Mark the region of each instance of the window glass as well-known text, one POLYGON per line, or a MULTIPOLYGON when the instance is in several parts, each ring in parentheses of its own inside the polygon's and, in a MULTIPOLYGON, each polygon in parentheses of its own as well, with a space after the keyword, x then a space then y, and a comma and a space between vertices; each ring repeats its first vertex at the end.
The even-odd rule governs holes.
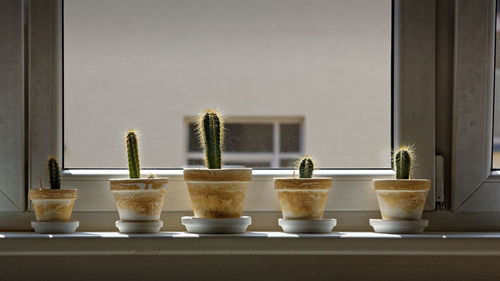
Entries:
MULTIPOLYGON (((239 118, 233 122, 234 118, 225 122, 224 126, 226 134, 224 141, 224 165, 240 165, 258 168, 273 167, 271 168, 290 167, 282 165, 281 157, 299 157, 302 148, 298 147, 289 153, 285 153, 281 146, 287 144, 281 142, 282 138, 278 138, 278 133, 282 132, 283 125, 290 126, 297 129, 293 130, 289 130, 286 134, 289 139, 297 140, 301 139, 300 130, 302 123, 302 119, 278 118, 260 118, 253 120, 250 118, 239 118)), ((202 165, 204 156, 199 142, 195 123, 189 121, 188 128, 189 139, 188 165, 193 166, 202 165)))
POLYGON ((300 152, 300 147, 301 138, 300 131, 300 124, 280 124, 280 152, 300 152))
POLYGON ((280 162, 280 166, 282 167, 291 168, 295 168, 295 167, 297 160, 298 159, 281 159, 280 162))
POLYGON ((123 137, 127 129, 134 128, 139 130, 142 168, 176 168, 191 164, 195 165, 203 158, 189 120, 206 108, 219 107, 227 118, 227 130, 224 159, 226 164, 242 164, 253 167, 289 167, 290 162, 303 153, 315 157, 322 168, 389 168, 391 146, 391 0, 212 0, 140 0, 65 0, 63 8, 64 104, 64 168, 125 168, 127 164, 123 137))

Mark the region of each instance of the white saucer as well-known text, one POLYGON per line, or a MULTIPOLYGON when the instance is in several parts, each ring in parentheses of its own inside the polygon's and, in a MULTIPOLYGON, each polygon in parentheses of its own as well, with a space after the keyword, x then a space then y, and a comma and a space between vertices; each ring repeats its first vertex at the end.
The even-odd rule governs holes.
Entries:
POLYGON ((187 231, 191 233, 210 234, 227 234, 244 233, 249 225, 251 224, 251 217, 247 216, 243 216, 240 218, 197 218, 189 216, 184 216, 181 220, 182 224, 186 227, 187 231))
POLYGON ((278 223, 282 228, 284 232, 289 233, 330 233, 337 223, 336 219, 311 220, 296 220, 278 219, 278 223))
POLYGON ((161 220, 156 221, 134 222, 129 222, 119 220, 115 222, 116 227, 118 228, 120 233, 158 233, 163 225, 163 221, 161 220))
POLYGON ((428 220, 425 219, 421 220, 390 220, 374 219, 370 219, 370 224, 373 228, 375 232, 380 233, 408 234, 415 234, 422 233, 428 225, 428 220))
POLYGON ((61 222, 44 222, 32 221, 31 224, 32 228, 38 233, 49 234, 63 234, 74 233, 79 225, 79 221, 61 222))

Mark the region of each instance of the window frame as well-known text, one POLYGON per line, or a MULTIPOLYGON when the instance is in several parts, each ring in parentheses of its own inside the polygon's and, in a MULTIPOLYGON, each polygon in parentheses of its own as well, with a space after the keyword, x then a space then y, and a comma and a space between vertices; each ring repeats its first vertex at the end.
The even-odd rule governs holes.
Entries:
MULTIPOLYGON (((435 61, 436 1, 409 1, 393 0, 393 98, 394 102, 393 117, 393 141, 395 146, 401 143, 417 144, 419 156, 419 164, 415 171, 415 177, 431 179, 434 186, 435 141, 435 61), (429 113, 423 118, 413 118, 420 112, 429 113), (425 58, 416 61, 414 57, 425 58)), ((47 66, 30 64, 30 106, 28 111, 29 119, 29 151, 28 188, 37 186, 38 174, 43 174, 47 155, 54 154, 61 157, 63 152, 62 116, 63 112, 62 103, 63 61, 61 43, 62 28, 61 21, 63 0, 45 6, 29 2, 30 17, 34 15, 48 16, 49 20, 43 21, 42 17, 36 18, 30 26, 30 36, 42 31, 46 33, 46 38, 37 38, 37 44, 43 44, 43 48, 30 48, 30 56, 45 55, 51 59, 47 66), (45 88, 34 87, 36 81, 41 81, 45 88)), ((339 219, 356 217, 355 222, 348 224, 351 229, 366 229, 367 223, 363 217, 378 215, 378 207, 371 185, 372 178, 388 178, 394 173, 389 169, 369 170, 332 169, 320 170, 316 174, 334 177, 334 187, 329 201, 346 202, 344 206, 328 208, 326 213, 339 219), (348 206, 366 206, 363 208, 354 208, 348 206)), ((84 188, 79 187, 79 198, 75 206, 74 217, 80 220, 82 229, 115 229, 109 222, 117 216, 108 188, 102 188, 110 177, 124 175, 126 170, 63 170, 63 178, 69 188, 73 183, 88 186, 84 188), (107 208, 101 208, 102 204, 106 204, 107 208)), ((272 196, 273 208, 247 212, 258 218, 254 222, 254 229, 277 229, 276 218, 281 216, 276 204, 277 200, 272 196)), ((277 176, 292 175, 292 170, 255 170, 253 176, 256 188, 267 188, 272 194, 272 177, 277 176)), ((185 210, 166 210, 162 215, 167 217, 167 229, 183 229, 177 218, 175 222, 171 219, 190 212, 185 210)), ((160 175, 171 176, 171 182, 183 185, 180 168, 154 171, 160 175)), ((17 224, 27 228, 33 216, 31 212, 24 216, 16 217, 17 224)), ((425 210, 434 210, 434 187, 429 194, 425 210)), ((26 199, 28 192, 23 188, 26 199)), ((5 222, 0 222, 0 227, 4 226, 5 222)), ((15 225, 11 221, 8 227, 15 225)), ((247 205, 253 204, 247 200, 247 205)))
POLYGON ((500 171, 492 170, 493 136, 493 128, 495 67, 496 5, 495 0, 485 0, 481 1, 456 1, 455 18, 455 56, 453 110, 452 180, 451 207, 454 212, 500 212, 500 205, 497 200, 500 196, 500 171))
POLYGON ((27 208, 26 188, 27 181, 26 172, 28 161, 26 152, 27 144, 25 140, 28 133, 25 126, 27 117, 25 111, 27 106, 28 78, 28 73, 25 49, 28 43, 26 33, 26 27, 25 6, 21 0, 16 3, 5 3, 0 11, 2 30, 0 37, 2 52, 0 56, 2 63, 2 73, 9 74, 0 76, 0 103, 2 107, 0 118, 2 126, 2 145, 0 149, 2 157, 0 165, 0 212, 22 212, 27 208))

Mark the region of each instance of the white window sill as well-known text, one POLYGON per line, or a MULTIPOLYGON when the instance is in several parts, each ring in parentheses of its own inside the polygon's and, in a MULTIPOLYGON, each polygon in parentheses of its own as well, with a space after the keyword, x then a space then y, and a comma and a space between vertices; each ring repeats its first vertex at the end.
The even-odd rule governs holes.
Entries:
POLYGON ((40 234, 29 232, 1 232, 0 237, 0 256, 49 255, 228 255, 279 255, 283 254, 294 255, 395 255, 438 256, 442 255, 467 256, 500 256, 500 232, 465 232, 429 233, 414 235, 380 234, 369 232, 335 232, 328 234, 287 234, 280 232, 251 232, 235 235, 200 235, 181 232, 162 232, 158 234, 127 235, 114 232, 81 232, 73 234, 62 234, 58 235, 40 234))
MULTIPOLYGON (((314 176, 328 176, 338 178, 355 178, 360 179, 386 177, 391 177, 394 175, 394 171, 390 169, 323 169, 314 171, 314 176)), ((61 172, 65 178, 74 180, 91 178, 98 179, 107 179, 115 177, 119 177, 128 176, 128 169, 65 169, 61 172)), ((293 175, 293 170, 289 169, 271 169, 265 170, 258 169, 252 171, 253 179, 265 179, 275 177, 287 177, 293 175)), ((183 169, 177 169, 155 170, 141 170, 142 175, 154 174, 154 175, 162 177, 170 177, 174 180, 183 180, 183 169)))

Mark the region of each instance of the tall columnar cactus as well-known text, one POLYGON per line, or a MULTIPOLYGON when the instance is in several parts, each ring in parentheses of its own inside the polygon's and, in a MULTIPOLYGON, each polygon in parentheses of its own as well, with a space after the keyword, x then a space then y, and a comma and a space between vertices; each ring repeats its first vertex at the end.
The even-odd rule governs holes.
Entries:
POLYGON ((135 130, 131 129, 132 130, 129 130, 126 136, 126 140, 128 159, 129 177, 132 178, 140 178, 140 164, 139 160, 138 141, 137 132, 136 134, 135 130))
POLYGON ((60 189, 61 181, 60 170, 59 163, 57 157, 53 156, 50 156, 47 163, 49 181, 50 185, 50 189, 60 189))
POLYGON ((401 146, 396 152, 394 156, 394 163, 393 163, 396 174, 396 178, 399 179, 409 179, 410 177, 411 172, 414 159, 414 152, 412 147, 406 146, 401 146))
POLYGON ((299 165, 299 177, 302 178, 311 178, 313 174, 314 168, 314 164, 313 160, 309 157, 306 156, 301 159, 299 165))
POLYGON ((204 149, 205 155, 204 161, 207 168, 210 169, 221 169, 222 165, 222 149, 224 134, 224 125, 222 116, 215 110, 205 110, 200 116, 198 123, 198 133, 201 145, 204 149))

